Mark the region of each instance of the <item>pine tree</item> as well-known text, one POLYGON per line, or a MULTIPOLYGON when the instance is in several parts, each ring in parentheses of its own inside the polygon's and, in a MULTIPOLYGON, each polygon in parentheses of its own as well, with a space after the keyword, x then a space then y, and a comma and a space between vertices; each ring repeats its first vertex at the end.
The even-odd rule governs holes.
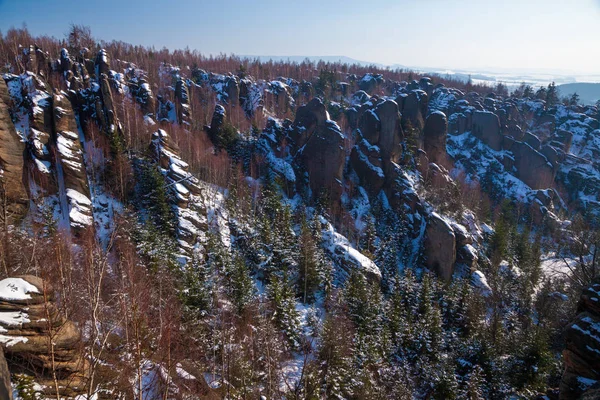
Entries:
POLYGON ((322 394, 321 398, 334 399, 346 399, 352 396, 351 384, 352 376, 351 377, 352 343, 352 333, 350 321, 335 311, 333 311, 325 320, 321 337, 318 355, 322 385, 322 394))
POLYGON ((387 303, 386 314, 386 318, 391 341, 392 351, 399 356, 406 350, 404 349, 408 346, 409 338, 413 335, 412 326, 407 315, 407 311, 401 289, 400 283, 396 283, 393 289, 392 289, 390 298, 387 303))
POLYGON ((375 220, 373 216, 369 216, 367 219, 367 223, 363 235, 361 239, 361 250, 368 255, 372 255, 375 253, 376 245, 376 238, 377 240, 376 231, 375 220))
POLYGON ((289 346, 293 349, 298 349, 300 345, 300 325, 299 314, 296 308, 295 295, 293 288, 292 283, 287 274, 280 276, 274 274, 271 279, 267 292, 269 300, 273 303, 274 310, 273 318, 277 327, 282 331, 288 342, 289 346))
POLYGON ((547 88, 546 95, 546 105, 547 107, 551 107, 555 105, 559 102, 558 89, 555 84, 555 82, 551 82, 548 86, 547 88))
POLYGON ((237 251, 233 256, 230 263, 226 258, 224 267, 227 285, 227 291, 230 299, 235 306, 238 313, 242 313, 246 307, 250 304, 254 297, 255 289, 254 284, 244 258, 237 251))
POLYGON ((139 161, 136 169, 138 185, 136 189, 138 201, 137 206, 142 212, 148 221, 152 223, 159 232, 164 232, 172 236, 175 234, 175 214, 170 202, 170 195, 168 191, 165 179, 156 165, 143 161, 139 161))
POLYGON ((485 399, 483 387, 485 382, 484 379, 485 379, 482 368, 478 365, 475 365, 471 373, 469 374, 467 382, 466 398, 469 400, 483 400, 485 399))
POLYGON ((579 104, 580 100, 580 96, 575 92, 576 93, 573 93, 569 99, 568 104, 572 106, 575 106, 579 104))
POLYGON ((214 277, 210 269, 203 256, 199 251, 195 251, 192 256, 191 260, 186 263, 182 270, 182 289, 181 293, 182 301, 187 310, 187 314, 195 316, 202 316, 209 312, 212 306, 214 283, 214 277))
POLYGON ((304 218, 301 222, 300 226, 298 272, 298 294, 304 303, 309 303, 315 301, 315 296, 321 285, 321 276, 320 271, 323 267, 319 255, 319 249, 313 237, 308 221, 304 218))

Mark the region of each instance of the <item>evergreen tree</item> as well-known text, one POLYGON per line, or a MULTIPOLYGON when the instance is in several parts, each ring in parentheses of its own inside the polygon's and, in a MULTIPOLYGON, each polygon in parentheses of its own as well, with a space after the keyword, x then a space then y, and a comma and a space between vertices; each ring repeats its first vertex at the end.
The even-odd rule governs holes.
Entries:
POLYGON ((325 320, 319 348, 318 355, 322 385, 322 398, 333 399, 346 399, 351 397, 352 393, 351 386, 352 388, 351 363, 353 350, 352 347, 352 331, 350 322, 342 315, 335 311, 329 314, 325 320))
POLYGON ((236 252, 233 256, 232 260, 225 258, 224 268, 227 285, 227 291, 230 299, 235 306, 238 313, 242 313, 246 307, 250 304, 254 297, 255 289, 253 281, 250 275, 250 272, 242 255, 236 252))
POLYGON ((559 102, 558 89, 555 84, 555 82, 551 82, 548 86, 547 88, 546 95, 546 105, 547 107, 551 107, 555 105, 559 102))
POLYGON ((568 104, 572 106, 575 106, 579 104, 580 100, 580 97, 576 92, 572 94, 568 101, 568 104))
POLYGON ((209 312, 212 307, 213 292, 214 286, 214 277, 202 254, 198 251, 194 251, 191 260, 186 263, 182 269, 182 289, 181 293, 182 301, 187 310, 187 314, 197 316, 202 316, 209 312))
POLYGON ((298 294, 304 303, 314 302, 316 293, 321 285, 321 277, 320 270, 322 269, 321 260, 319 256, 319 249, 313 237, 308 221, 304 218, 301 222, 300 228, 299 247, 300 245, 298 265, 298 294))
POLYGON ((292 283, 287 274, 281 276, 274 274, 271 279, 268 289, 268 297, 274 308, 273 318, 276 326, 282 331, 288 342, 289 346, 293 349, 298 349, 300 345, 300 325, 299 314, 296 308, 295 295, 293 288, 292 283))
POLYGON ((165 179, 156 165, 143 161, 137 162, 137 195, 138 199, 137 204, 138 209, 141 210, 145 218, 155 226, 156 230, 167 234, 173 236, 175 232, 176 218, 172 207, 170 203, 170 196, 165 179))

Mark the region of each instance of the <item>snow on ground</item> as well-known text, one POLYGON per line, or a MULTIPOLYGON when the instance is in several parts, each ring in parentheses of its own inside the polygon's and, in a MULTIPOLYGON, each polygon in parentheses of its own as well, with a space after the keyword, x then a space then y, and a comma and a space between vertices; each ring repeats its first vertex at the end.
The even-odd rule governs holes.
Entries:
POLYGON ((483 296, 487 297, 492 294, 492 290, 488 283, 486 278, 484 274, 480 271, 474 271, 471 276, 471 281, 474 287, 480 291, 483 296))
POLYGON ((205 183, 201 181, 200 185, 203 189, 203 193, 204 195, 202 201, 206 210, 209 227, 213 227, 219 235, 224 245, 228 248, 231 246, 231 235, 228 223, 228 216, 225 204, 225 196, 222 189, 216 186, 205 183))
POLYGON ((551 252, 544 254, 541 258, 541 268, 544 274, 548 277, 552 277, 563 278, 567 275, 571 275, 571 269, 577 266, 578 260, 574 258, 568 257, 559 257, 555 252, 551 252))
POLYGON ((333 226, 325 218, 321 217, 321 222, 325 227, 322 232, 323 241, 326 249, 334 259, 340 260, 343 262, 348 262, 356 268, 360 270, 380 277, 381 273, 378 267, 374 262, 352 246, 346 237, 336 232, 333 226))
POLYGON ((449 135, 447 143, 447 152, 455 161, 457 171, 451 171, 452 176, 456 176, 458 171, 462 170, 466 173, 467 181, 484 181, 486 177, 490 179, 495 188, 500 191, 503 196, 512 198, 520 201, 524 201, 532 196, 536 192, 505 169, 500 160, 506 155, 510 156, 507 151, 495 151, 489 147, 469 132, 466 132, 460 135, 449 135))
MULTIPOLYGON (((302 378, 304 367, 314 353, 306 354, 303 352, 294 352, 293 357, 283 363, 281 369, 281 374, 280 390, 284 391, 293 390, 302 378)), ((317 349, 318 343, 313 334, 310 320, 315 316, 322 322, 325 314, 322 298, 312 306, 297 301, 295 308, 299 315, 300 327, 303 335, 311 345, 313 352, 317 349)))

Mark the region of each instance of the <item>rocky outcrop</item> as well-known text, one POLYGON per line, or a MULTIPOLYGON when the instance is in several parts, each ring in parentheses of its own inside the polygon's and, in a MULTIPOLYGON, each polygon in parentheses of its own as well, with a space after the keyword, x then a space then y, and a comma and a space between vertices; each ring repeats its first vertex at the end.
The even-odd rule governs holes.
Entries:
POLYGON ((314 98, 306 105, 300 107, 297 111, 295 120, 290 130, 289 136, 291 140, 293 154, 298 164, 308 175, 308 185, 312 193, 313 197, 317 198, 325 192, 329 197, 330 201, 335 202, 339 201, 342 191, 342 177, 345 161, 344 137, 338 125, 330 119, 323 103, 318 98, 314 98))
POLYGON ((583 291, 578 306, 578 314, 565 330, 565 337, 566 347, 563 354, 565 368, 560 385, 560 400, 567 400, 585 398, 596 398, 585 392, 595 390, 592 386, 600 382, 600 277, 596 277, 590 286, 583 291))
POLYGON ((240 90, 239 81, 236 76, 232 75, 225 78, 225 93, 227 98, 226 102, 232 106, 234 106, 239 102, 240 94, 240 90))
POLYGON ((419 132, 423 130, 424 126, 424 119, 427 112, 428 102, 428 97, 427 93, 419 89, 415 89, 408 92, 400 94, 396 99, 396 101, 400 107, 400 109, 402 116, 402 125, 404 128, 411 127, 417 129, 419 132))
POLYGON ((187 255, 191 255, 192 250, 198 239, 200 234, 207 231, 206 210, 198 207, 198 202, 194 199, 203 193, 198 179, 188 172, 189 165, 180 158, 179 149, 164 130, 160 129, 152 135, 150 150, 155 160, 165 172, 166 181, 171 193, 178 222, 177 231, 178 241, 183 252, 187 255))
POLYGON ((544 189, 552 187, 555 174, 555 170, 553 166, 546 157, 532 147, 528 143, 520 142, 513 142, 509 149, 514 155, 514 166, 517 172, 517 177, 533 189, 544 189))
POLYGON ((454 271, 454 266, 456 259, 456 236, 451 226, 441 217, 436 213, 432 213, 429 217, 426 228, 424 245, 425 263, 428 269, 432 270, 441 278, 449 282, 454 271))
POLYGON ((86 362, 79 352, 80 333, 75 324, 65 318, 55 305, 52 289, 39 278, 27 275, 13 278, 8 278, 0 281, 0 341, 5 352, 10 370, 23 371, 35 375, 37 382, 41 384, 48 395, 54 395, 53 369, 56 373, 62 397, 78 395, 84 389, 85 379, 84 374, 86 362))
POLYGON ((429 161, 436 163, 440 163, 446 159, 447 118, 445 114, 440 111, 435 111, 427 117, 424 130, 424 149, 427 154, 429 161))
POLYGON ((144 115, 148 116, 153 118, 156 111, 156 100, 153 94, 149 83, 144 73, 140 70, 133 68, 129 68, 127 85, 131 94, 139 105, 144 115))
POLYGON ((391 100, 388 100, 361 107, 356 134, 357 143, 352 150, 350 160, 351 165, 359 178, 360 184, 364 187, 373 195, 377 194, 391 178, 394 169, 402 154, 401 142, 403 138, 403 134, 401 126, 401 118, 397 103, 391 100))
POLYGON ((278 80, 269 82, 265 93, 265 104, 270 106, 279 114, 286 114, 294 105, 294 99, 292 96, 292 89, 286 84, 278 80))
POLYGON ((8 211, 4 214, 9 216, 10 221, 17 220, 23 216, 27 209, 28 195, 24 183, 24 177, 23 156, 25 145, 14 127, 9 111, 10 97, 4 79, 0 79, 0 182, 1 186, 0 189, 6 197, 8 211))
POLYGON ((221 105, 217 104, 213 113, 210 126, 206 126, 205 129, 211 141, 215 147, 220 148, 224 147, 228 139, 224 137, 224 132, 223 130, 225 122, 226 112, 225 108, 221 105))
POLYGON ((54 113, 54 124, 56 132, 56 162, 59 173, 59 181, 62 177, 62 191, 61 196, 66 196, 68 203, 69 210, 62 210, 68 213, 71 226, 76 229, 82 229, 93 225, 92 206, 81 144, 79 137, 77 125, 72 107, 65 93, 53 95, 54 113))
POLYGON ((379 74, 366 73, 358 82, 359 89, 368 93, 372 93, 378 86, 384 82, 383 76, 379 74))
POLYGON ((350 164, 358 176, 361 186, 365 187, 371 195, 376 195, 383 188, 385 181, 385 177, 384 168, 382 160, 380 148, 376 145, 371 145, 365 138, 361 138, 352 150, 350 158, 350 164))
POLYGON ((239 102, 247 117, 251 118, 258 112, 262 110, 264 105, 262 88, 258 85, 252 79, 247 77, 247 78, 240 79, 239 88, 239 102))
POLYGON ((98 52, 95 63, 96 76, 99 87, 98 93, 95 99, 95 106, 96 116, 104 132, 111 136, 116 135, 122 138, 123 134, 122 127, 117 117, 109 78, 110 74, 110 67, 108 53, 103 49, 98 52))
MULTIPOLYGON (((99 79, 103 74, 110 77, 110 58, 108 53, 105 49, 101 49, 97 54, 95 61, 95 68, 96 78, 99 79)), ((67 55, 68 57, 68 52, 67 55)))
POLYGON ((177 118, 177 122, 181 125, 183 125, 189 128, 192 120, 190 104, 189 95, 189 89, 187 84, 185 80, 181 77, 176 81, 175 92, 175 103, 177 118))
POLYGON ((336 202, 340 199, 342 192, 342 178, 345 161, 344 138, 339 126, 333 120, 326 120, 323 126, 319 126, 306 145, 300 156, 300 162, 304 169, 308 173, 309 181, 309 186, 312 192, 313 196, 319 196, 323 191, 328 194, 330 200, 336 202))
POLYGON ((502 149, 503 136, 501 132, 500 122, 498 116, 492 112, 482 111, 474 111, 472 119, 472 130, 474 135, 494 150, 499 151, 502 149))
POLYGON ((296 116, 292 128, 289 135, 293 145, 297 149, 301 149, 315 132, 318 127, 323 127, 329 118, 325 106, 319 98, 313 98, 310 102, 305 105, 298 108, 296 112, 296 116))
POLYGON ((398 105, 395 101, 387 100, 377 105, 374 111, 380 122, 380 128, 379 139, 377 143, 381 149, 383 159, 387 162, 398 162, 402 154, 401 143, 403 139, 403 134, 401 126, 401 117, 399 111, 398 105))

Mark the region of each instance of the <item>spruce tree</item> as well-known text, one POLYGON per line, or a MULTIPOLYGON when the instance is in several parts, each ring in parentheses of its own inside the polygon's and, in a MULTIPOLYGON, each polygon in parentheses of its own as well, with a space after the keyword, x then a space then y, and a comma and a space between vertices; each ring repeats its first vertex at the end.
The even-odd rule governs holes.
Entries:
POLYGON ((237 251, 233 256, 231 261, 226 259, 224 267, 227 285, 227 291, 230 299, 236 308, 238 313, 242 313, 254 298, 255 288, 250 272, 242 255, 241 256, 237 251))
POLYGON ((275 324, 283 333, 286 338, 289 345, 292 349, 298 349, 300 346, 300 325, 299 314, 296 308, 295 295, 291 281, 287 274, 281 276, 273 274, 267 292, 269 299, 273 305, 274 309, 273 317, 275 324))

